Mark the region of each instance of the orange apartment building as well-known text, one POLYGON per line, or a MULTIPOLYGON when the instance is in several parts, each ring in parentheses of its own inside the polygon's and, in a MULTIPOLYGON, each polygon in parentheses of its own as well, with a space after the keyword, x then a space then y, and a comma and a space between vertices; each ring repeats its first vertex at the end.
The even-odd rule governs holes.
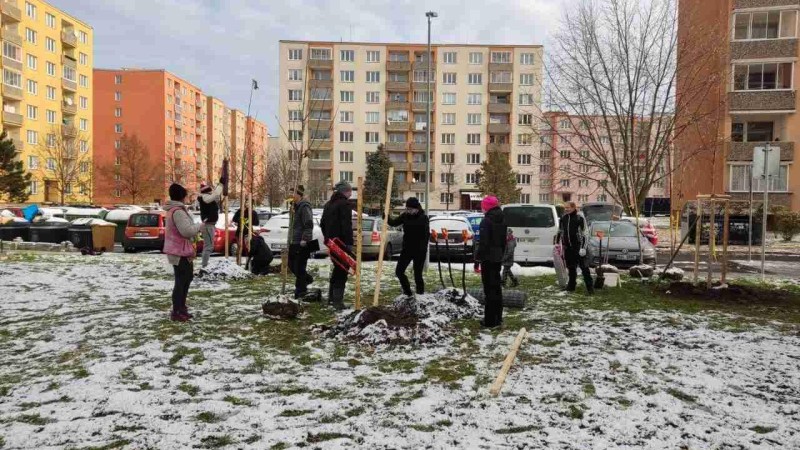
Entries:
MULTIPOLYGON (((781 205, 800 211, 800 165, 794 163, 795 143, 800 141, 800 117, 797 112, 798 102, 795 86, 798 82, 798 16, 800 12, 800 0, 688 0, 681 3, 678 33, 679 45, 695 45, 705 49, 721 49, 719 57, 711 58, 704 77, 694 77, 702 84, 709 78, 720 80, 709 88, 709 94, 691 105, 709 113, 697 125, 676 139, 676 152, 689 151, 716 141, 714 149, 698 156, 693 163, 677 168, 675 187, 672 197, 673 211, 700 194, 730 194, 734 199, 743 200, 749 199, 750 173, 754 148, 764 146, 767 142, 780 147, 780 177, 771 181, 769 198, 770 206, 781 205)), ((679 73, 678 96, 694 98, 689 92, 698 85, 688 81, 688 70, 679 73)), ((757 178, 753 182, 756 202, 761 203, 764 182, 757 178)), ((677 114, 678 122, 692 119, 677 114)))
POLYGON ((247 141, 246 146, 249 150, 247 159, 251 162, 251 179, 257 189, 259 185, 264 186, 264 179, 267 175, 267 160, 269 144, 269 138, 267 126, 251 117, 247 117, 246 122, 246 137, 247 141))
POLYGON ((207 179, 212 180, 218 179, 224 158, 230 153, 232 148, 231 117, 232 110, 226 106, 224 102, 218 98, 209 96, 207 100, 207 158, 208 164, 207 179))

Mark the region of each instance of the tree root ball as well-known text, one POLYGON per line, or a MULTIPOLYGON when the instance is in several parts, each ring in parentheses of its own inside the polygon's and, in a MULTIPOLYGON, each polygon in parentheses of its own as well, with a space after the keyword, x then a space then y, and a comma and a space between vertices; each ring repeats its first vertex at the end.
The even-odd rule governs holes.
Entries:
POLYGON ((638 266, 631 267, 629 271, 629 275, 634 278, 652 278, 654 270, 652 266, 644 265, 636 265, 638 266))
POLYGON ((262 308, 264 315, 284 319, 294 319, 300 314, 300 304, 293 302, 266 302, 262 304, 262 308))

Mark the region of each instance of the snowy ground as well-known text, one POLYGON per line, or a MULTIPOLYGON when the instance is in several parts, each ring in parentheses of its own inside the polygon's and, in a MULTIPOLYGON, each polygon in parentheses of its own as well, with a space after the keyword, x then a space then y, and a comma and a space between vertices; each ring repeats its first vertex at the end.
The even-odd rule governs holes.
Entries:
MULTIPOLYGON (((525 269, 522 287, 532 299, 527 310, 509 312, 502 331, 482 331, 474 321, 457 322, 444 342, 424 347, 374 348, 321 339, 310 334, 310 325, 332 322, 333 312, 312 304, 298 322, 276 322, 260 316, 260 302, 279 291, 277 279, 195 282, 190 293, 190 305, 197 317, 191 325, 168 322, 170 269, 162 255, 15 255, 0 262, 0 447, 5 448, 332 448, 476 448, 635 449, 800 448, 800 304, 790 313, 715 305, 709 308, 660 297, 633 281, 589 299, 582 294, 564 295, 553 287, 552 269, 525 269), (520 326, 530 330, 499 399, 486 392, 520 326)), ((398 292, 391 263, 384 270, 383 301, 388 303, 398 292)), ((374 267, 365 268, 364 290, 369 299, 374 285, 374 267)), ((311 272, 320 277, 329 271, 328 261, 315 261, 311 272)), ((433 288, 439 283, 433 264, 425 277, 433 288)), ((479 278, 470 273, 467 284, 476 286, 479 278)))

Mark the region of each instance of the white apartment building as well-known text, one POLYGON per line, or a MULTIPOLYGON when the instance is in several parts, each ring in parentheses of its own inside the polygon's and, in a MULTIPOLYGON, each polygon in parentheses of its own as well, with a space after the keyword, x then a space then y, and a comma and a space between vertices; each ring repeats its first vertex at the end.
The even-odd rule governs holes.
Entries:
MULTIPOLYGON (((428 70, 427 45, 415 44, 280 41, 280 148, 287 150, 309 150, 310 158, 304 165, 306 183, 320 202, 327 197, 331 186, 340 180, 354 181, 366 172, 366 155, 383 144, 395 168, 395 181, 403 198, 415 196, 425 203, 427 116, 426 111, 428 70)), ((537 160, 540 142, 526 117, 540 117, 543 47, 537 46, 432 45, 431 54, 431 162, 429 209, 477 209, 481 196, 475 185, 475 172, 492 151, 508 156, 513 169, 520 174, 521 202, 537 202, 539 188, 537 160)))

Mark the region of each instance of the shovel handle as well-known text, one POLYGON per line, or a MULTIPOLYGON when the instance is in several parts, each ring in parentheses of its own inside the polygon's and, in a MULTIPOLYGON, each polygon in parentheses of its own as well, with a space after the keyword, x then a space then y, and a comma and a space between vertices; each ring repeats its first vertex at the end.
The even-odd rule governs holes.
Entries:
POLYGON ((435 243, 437 240, 438 234, 437 236, 437 231, 432 229, 431 232, 431 238, 432 238, 435 243))

